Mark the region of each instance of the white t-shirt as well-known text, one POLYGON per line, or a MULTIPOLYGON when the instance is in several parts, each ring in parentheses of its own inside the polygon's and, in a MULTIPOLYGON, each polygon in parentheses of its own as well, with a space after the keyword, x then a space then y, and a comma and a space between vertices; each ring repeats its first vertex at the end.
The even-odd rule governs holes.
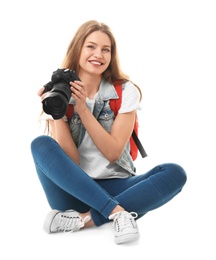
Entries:
MULTIPOLYGON (((91 139, 86 131, 84 138, 81 144, 78 149, 80 156, 80 167, 90 176, 95 179, 122 178, 128 177, 131 174, 116 164, 114 163, 110 163, 102 154, 97 148, 91 139)), ((139 109, 140 94, 138 90, 131 82, 125 83, 125 87, 122 92, 122 103, 118 113, 126 113, 135 110, 139 109)), ((95 100, 91 100, 87 99, 87 104, 90 110, 93 111, 95 100)))

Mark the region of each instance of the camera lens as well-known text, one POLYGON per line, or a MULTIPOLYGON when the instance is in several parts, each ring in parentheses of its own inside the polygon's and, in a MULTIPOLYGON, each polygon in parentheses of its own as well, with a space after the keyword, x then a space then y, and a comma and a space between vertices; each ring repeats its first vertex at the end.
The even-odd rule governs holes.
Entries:
POLYGON ((67 86, 68 84, 64 82, 65 83, 59 83, 54 86, 51 92, 47 94, 47 95, 42 102, 43 104, 43 109, 45 113, 50 114, 51 114, 54 119, 59 119, 63 117, 64 117, 65 113, 66 113, 69 100, 71 95, 71 91, 69 87, 67 86))

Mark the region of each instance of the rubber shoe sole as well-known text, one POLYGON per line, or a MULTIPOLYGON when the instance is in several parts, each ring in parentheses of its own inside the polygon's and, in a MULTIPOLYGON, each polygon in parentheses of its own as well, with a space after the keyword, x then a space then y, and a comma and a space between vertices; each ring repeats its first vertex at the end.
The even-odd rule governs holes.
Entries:
POLYGON ((133 242, 138 240, 140 236, 139 233, 134 233, 136 234, 126 234, 121 236, 115 237, 115 240, 116 244, 120 244, 133 242))

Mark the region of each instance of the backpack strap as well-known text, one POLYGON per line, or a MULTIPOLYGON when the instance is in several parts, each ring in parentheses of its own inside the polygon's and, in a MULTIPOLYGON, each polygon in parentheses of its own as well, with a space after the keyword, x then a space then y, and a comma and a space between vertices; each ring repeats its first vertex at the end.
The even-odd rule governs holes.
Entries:
MULTIPOLYGON (((147 156, 147 154, 142 145, 138 137, 138 121, 137 112, 136 115, 133 132, 132 133, 132 138, 130 138, 130 145, 132 149, 131 150, 131 155, 134 161, 137 158, 138 152, 139 149, 139 151, 142 157, 143 158, 147 156), (137 147, 138 149, 133 149, 133 147, 137 147)), ((122 84, 120 84, 114 86, 119 97, 118 99, 111 99, 110 102, 110 106, 116 116, 121 106, 122 100, 122 84)))
POLYGON ((115 116, 116 116, 121 106, 122 100, 122 85, 120 84, 118 85, 116 85, 114 86, 117 93, 119 97, 118 99, 110 99, 110 106, 112 110, 113 111, 115 116))
POLYGON ((131 143, 132 141, 133 140, 138 148, 139 151, 142 157, 143 158, 147 157, 147 154, 139 139, 137 134, 135 130, 133 130, 132 134, 131 143))
POLYGON ((68 119, 69 121, 72 117, 74 112, 74 105, 70 104, 68 104, 68 107, 66 112, 66 116, 68 119))

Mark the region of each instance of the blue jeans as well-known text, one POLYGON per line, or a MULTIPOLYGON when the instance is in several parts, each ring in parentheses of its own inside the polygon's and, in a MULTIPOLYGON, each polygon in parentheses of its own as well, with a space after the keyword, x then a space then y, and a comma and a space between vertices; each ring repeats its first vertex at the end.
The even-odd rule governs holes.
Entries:
POLYGON ((119 204, 129 212, 133 211, 137 213, 139 218, 148 212, 157 208, 165 204, 181 191, 186 181, 186 174, 183 168, 176 164, 171 163, 159 165, 155 167, 146 173, 121 179, 93 179, 89 176, 75 163, 69 158, 55 140, 48 136, 39 136, 32 141, 31 148, 33 158, 38 176, 47 198, 49 204, 51 208, 63 211, 73 209, 81 213, 86 212, 90 210, 92 218, 97 227, 109 221, 108 217, 113 209, 119 204))

